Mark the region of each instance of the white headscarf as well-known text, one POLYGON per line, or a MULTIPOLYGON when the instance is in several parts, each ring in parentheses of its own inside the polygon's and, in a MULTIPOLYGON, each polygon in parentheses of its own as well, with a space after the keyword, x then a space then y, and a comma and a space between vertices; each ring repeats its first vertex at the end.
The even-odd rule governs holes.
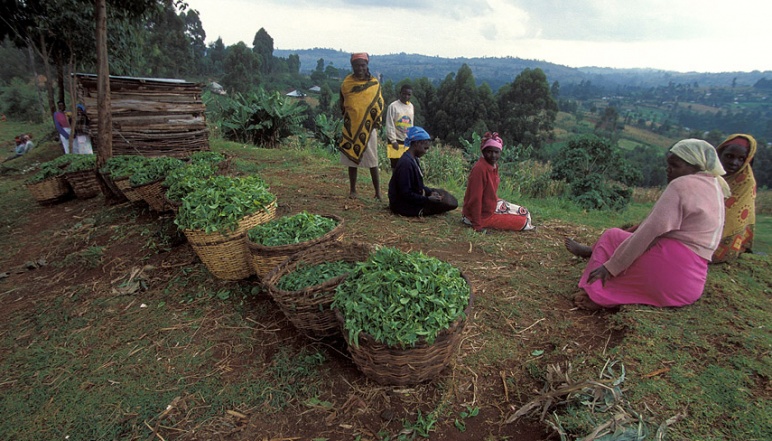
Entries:
POLYGON ((691 138, 679 141, 671 147, 670 152, 674 154, 686 162, 699 168, 701 172, 709 174, 717 178, 725 197, 729 197, 731 193, 728 185, 722 176, 726 173, 721 163, 714 147, 709 143, 703 140, 691 138))

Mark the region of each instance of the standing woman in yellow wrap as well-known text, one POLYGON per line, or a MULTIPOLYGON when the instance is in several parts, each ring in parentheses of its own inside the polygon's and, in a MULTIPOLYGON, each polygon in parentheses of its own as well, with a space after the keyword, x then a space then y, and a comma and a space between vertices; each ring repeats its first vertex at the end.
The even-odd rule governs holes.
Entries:
POLYGON ((369 67, 369 56, 365 53, 354 53, 350 60, 353 73, 348 75, 343 81, 340 92, 340 104, 343 115, 342 139, 339 148, 341 152, 341 164, 348 166, 350 189, 349 198, 356 198, 357 168, 369 168, 375 192, 375 199, 382 200, 379 183, 377 145, 377 129, 381 126, 384 103, 381 93, 381 86, 377 79, 370 74, 369 67))
POLYGON ((755 209, 756 183, 751 164, 757 149, 757 142, 752 136, 745 134, 733 134, 718 146, 717 151, 720 160, 726 172, 724 176, 731 190, 731 196, 725 200, 725 221, 721 241, 713 256, 712 262, 727 262, 735 259, 744 252, 751 252, 755 225, 755 209))

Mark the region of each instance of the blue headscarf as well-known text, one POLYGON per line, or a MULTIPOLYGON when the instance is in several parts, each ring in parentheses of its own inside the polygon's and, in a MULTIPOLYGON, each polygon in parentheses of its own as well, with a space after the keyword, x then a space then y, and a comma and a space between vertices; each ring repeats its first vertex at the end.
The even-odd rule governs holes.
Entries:
POLYGON ((427 140, 431 139, 429 134, 421 127, 415 126, 408 128, 404 142, 405 147, 409 147, 412 142, 416 141, 427 140))

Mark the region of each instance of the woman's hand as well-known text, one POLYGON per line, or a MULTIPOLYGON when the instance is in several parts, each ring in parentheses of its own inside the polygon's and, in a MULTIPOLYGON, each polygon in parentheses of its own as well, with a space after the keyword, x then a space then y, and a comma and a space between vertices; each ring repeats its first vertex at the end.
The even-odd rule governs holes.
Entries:
POLYGON ((601 266, 593 270, 589 273, 587 283, 591 284, 598 280, 601 280, 602 285, 605 286, 605 281, 613 277, 606 268, 605 266, 601 265, 601 266))
POLYGON ((442 196, 438 193, 439 192, 433 191, 428 198, 430 200, 438 202, 442 200, 442 196))

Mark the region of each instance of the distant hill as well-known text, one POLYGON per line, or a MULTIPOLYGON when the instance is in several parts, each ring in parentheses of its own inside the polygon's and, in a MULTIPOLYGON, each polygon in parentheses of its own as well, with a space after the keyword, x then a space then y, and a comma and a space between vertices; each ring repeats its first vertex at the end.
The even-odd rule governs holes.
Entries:
MULTIPOLYGON (((399 53, 399 54, 371 55, 371 69, 374 74, 382 74, 384 79, 396 82, 406 78, 415 79, 425 77, 434 82, 440 82, 450 73, 455 74, 464 63, 469 65, 478 83, 487 82, 494 92, 503 85, 512 82, 516 76, 526 68, 539 68, 544 71, 550 83, 557 81, 562 85, 590 81, 596 86, 611 90, 621 86, 649 87, 666 86, 671 82, 679 84, 691 84, 698 83, 700 87, 713 86, 730 87, 735 80, 735 86, 752 86, 761 79, 772 80, 772 71, 709 73, 690 72, 686 73, 653 69, 619 69, 599 67, 589 67, 575 68, 539 60, 530 60, 512 57, 450 58, 414 54, 399 53)), ((320 58, 324 59, 325 66, 330 64, 345 71, 349 70, 349 53, 332 49, 315 48, 298 50, 274 50, 274 56, 285 58, 292 54, 298 54, 301 63, 300 72, 308 73, 314 70, 320 58)))

